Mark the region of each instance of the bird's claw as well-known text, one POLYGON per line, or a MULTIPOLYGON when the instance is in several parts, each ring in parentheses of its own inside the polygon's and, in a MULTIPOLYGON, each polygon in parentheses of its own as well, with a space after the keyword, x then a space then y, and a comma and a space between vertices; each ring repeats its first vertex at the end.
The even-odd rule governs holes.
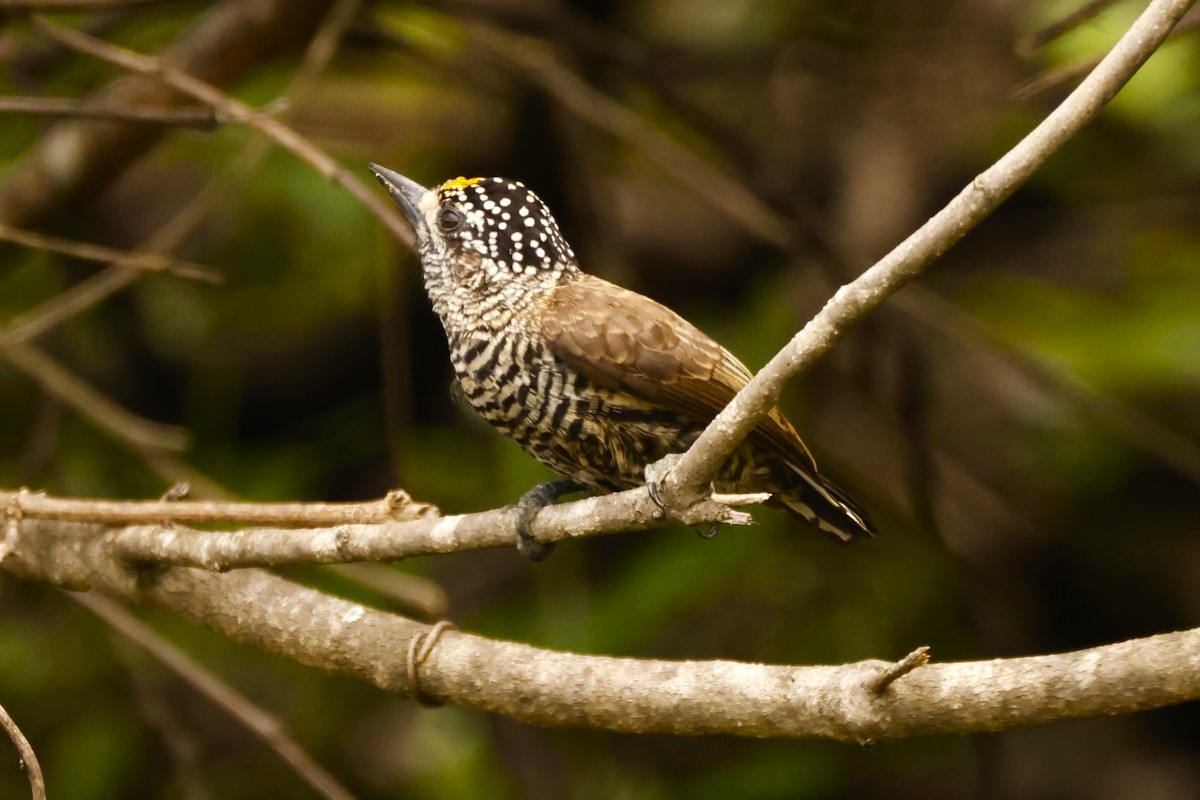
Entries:
POLYGON ((541 509, 553 503, 561 496, 579 490, 581 485, 571 480, 561 480, 538 484, 524 494, 517 503, 518 514, 516 523, 517 547, 519 553, 532 561, 542 561, 549 557, 555 548, 555 542, 540 542, 531 533, 531 523, 541 509))
POLYGON ((664 517, 666 513, 666 506, 661 496, 659 485, 657 482, 648 482, 647 487, 648 493, 651 500, 657 508, 655 516, 660 519, 664 517))
POLYGON ((655 516, 659 519, 665 518, 668 510, 666 503, 662 495, 663 483, 671 470, 680 458, 679 454, 670 454, 655 462, 647 465, 644 469, 644 475, 650 500, 654 503, 658 510, 655 516))

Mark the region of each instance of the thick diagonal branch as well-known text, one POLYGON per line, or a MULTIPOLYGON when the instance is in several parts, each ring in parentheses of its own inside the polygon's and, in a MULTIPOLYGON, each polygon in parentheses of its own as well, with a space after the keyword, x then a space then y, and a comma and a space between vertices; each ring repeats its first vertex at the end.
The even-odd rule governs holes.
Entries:
POLYGON ((980 175, 936 215, 852 283, 843 286, 810 322, 769 362, 708 427, 664 480, 664 494, 675 502, 690 502, 698 488, 707 484, 721 466, 777 402, 785 386, 832 347, 862 318, 926 269, 936 259, 1003 202, 1074 135, 1090 122, 1161 44, 1195 0, 1154 0, 1090 75, 1046 119, 995 164, 980 175))

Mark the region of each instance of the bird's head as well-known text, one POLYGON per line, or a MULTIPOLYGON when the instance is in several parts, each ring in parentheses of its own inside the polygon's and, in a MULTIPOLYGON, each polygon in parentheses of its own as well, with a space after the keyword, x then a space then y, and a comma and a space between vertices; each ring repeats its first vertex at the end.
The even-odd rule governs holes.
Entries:
POLYGON ((575 256, 545 203, 522 183, 502 178, 455 178, 430 189, 374 163, 370 169, 389 192, 414 228, 428 288, 434 293, 432 282, 452 291, 466 290, 483 296, 514 286, 550 285, 577 269, 575 256))

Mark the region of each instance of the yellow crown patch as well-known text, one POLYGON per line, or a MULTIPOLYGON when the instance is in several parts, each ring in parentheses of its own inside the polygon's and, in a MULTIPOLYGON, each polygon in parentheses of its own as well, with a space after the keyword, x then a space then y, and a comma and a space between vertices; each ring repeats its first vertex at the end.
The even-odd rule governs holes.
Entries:
POLYGON ((460 176, 445 182, 442 186, 443 189, 460 189, 477 183, 484 179, 478 177, 472 178, 468 178, 460 176))

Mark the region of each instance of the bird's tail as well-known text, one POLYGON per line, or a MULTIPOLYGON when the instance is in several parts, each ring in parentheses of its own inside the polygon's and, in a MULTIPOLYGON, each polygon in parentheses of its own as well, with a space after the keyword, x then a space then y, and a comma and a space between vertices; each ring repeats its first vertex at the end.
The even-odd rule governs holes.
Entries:
POLYGON ((842 542, 847 543, 859 538, 875 537, 877 531, 868 514, 840 488, 817 473, 796 468, 794 472, 801 480, 795 480, 786 490, 776 493, 773 499, 775 503, 823 531, 830 533, 842 542))

